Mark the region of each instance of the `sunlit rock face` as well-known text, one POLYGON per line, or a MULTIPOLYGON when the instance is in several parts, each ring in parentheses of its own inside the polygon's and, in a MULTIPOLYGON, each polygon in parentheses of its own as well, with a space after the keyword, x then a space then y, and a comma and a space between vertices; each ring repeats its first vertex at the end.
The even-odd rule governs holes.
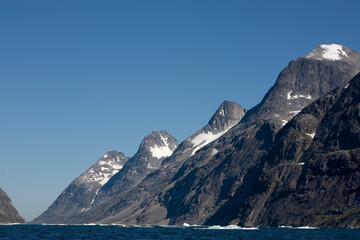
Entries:
POLYGON ((78 177, 60 194, 56 200, 48 209, 31 223, 67 223, 73 216, 85 211, 86 212, 92 205, 100 189, 110 178, 121 170, 128 159, 123 153, 115 151, 109 151, 103 155, 100 159, 87 170, 78 177))
POLYGON ((0 191, 0 224, 22 223, 25 223, 25 220, 20 216, 18 212, 12 204, 11 200, 7 195, 1 188, 0 191))

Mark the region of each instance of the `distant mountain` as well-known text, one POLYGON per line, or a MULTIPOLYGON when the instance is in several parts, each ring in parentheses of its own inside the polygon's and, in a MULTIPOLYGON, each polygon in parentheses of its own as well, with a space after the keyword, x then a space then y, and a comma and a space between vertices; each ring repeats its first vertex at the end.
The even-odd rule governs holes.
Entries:
MULTIPOLYGON (((207 145, 219 138, 240 121, 245 114, 241 106, 233 102, 224 101, 220 106, 212 117, 207 125, 182 142, 170 157, 164 159, 160 167, 149 175, 132 190, 125 194, 119 194, 112 198, 108 199, 94 209, 91 215, 85 217, 94 221, 99 221, 105 223, 111 223, 115 222, 120 223, 147 224, 147 223, 156 224, 167 224, 166 215, 166 208, 158 202, 158 196, 171 181, 175 174, 183 163, 185 161, 190 158, 202 148, 207 148, 207 145)), ((216 154, 217 150, 212 148, 212 153, 216 154)))
POLYGON ((116 151, 109 151, 100 158, 100 160, 93 165, 72 182, 60 195, 52 205, 42 214, 31 223, 66 223, 75 215, 88 210, 91 206, 98 192, 103 185, 124 166, 125 162, 129 159, 124 154, 116 151))
POLYGON ((170 224, 181 224, 185 222, 191 224, 220 224, 239 223, 238 209, 247 196, 241 194, 252 190, 252 182, 256 180, 254 167, 260 164, 261 160, 274 144, 276 134, 282 127, 305 107, 320 97, 326 94, 333 89, 349 82, 360 70, 360 54, 343 46, 333 44, 329 45, 320 45, 307 55, 291 62, 280 74, 275 84, 268 92, 260 104, 248 111, 243 119, 235 126, 220 138, 199 151, 191 158, 185 161, 173 180, 165 189, 168 189, 159 197, 166 207, 167 213, 166 217, 170 224), (217 149, 218 153, 214 155, 211 149, 217 149))
POLYGON ((11 200, 7 195, 1 188, 0 191, 0 224, 19 223, 25 223, 25 221, 18 213, 18 212, 12 204, 11 200))
POLYGON ((238 123, 245 114, 240 105, 225 100, 219 107, 207 125, 185 140, 178 147, 176 140, 164 131, 159 132, 155 131, 150 135, 144 138, 136 155, 127 162, 124 167, 119 173, 115 175, 102 187, 89 210, 77 215, 76 223, 86 223, 99 221, 106 222, 146 223, 148 221, 155 222, 163 220, 166 209, 157 202, 157 196, 171 181, 183 162, 194 154, 200 149, 218 138, 228 131, 233 126, 238 123), (151 208, 146 208, 151 201, 151 208))
POLYGON ((147 175, 160 167, 163 160, 167 157, 172 155, 173 151, 177 148, 178 144, 176 139, 164 130, 160 131, 154 130, 151 134, 145 137, 141 143, 137 152, 125 165, 122 171, 121 171, 110 179, 107 184, 104 185, 99 194, 94 205, 95 208, 97 204, 105 202, 107 206, 117 201, 118 197, 124 195, 142 181, 147 175), (107 202, 108 199, 111 202, 107 202))
POLYGON ((176 139, 165 131, 160 131, 154 130, 151 134, 145 137, 141 143, 137 153, 130 159, 124 156, 124 154, 113 151, 107 153, 94 165, 76 179, 70 185, 46 211, 31 223, 79 223, 90 222, 87 218, 83 220, 82 216, 88 215, 89 210, 98 204, 98 200, 111 199, 115 198, 114 194, 124 194, 140 182, 148 174, 158 168, 165 157, 170 156, 178 144, 176 139))

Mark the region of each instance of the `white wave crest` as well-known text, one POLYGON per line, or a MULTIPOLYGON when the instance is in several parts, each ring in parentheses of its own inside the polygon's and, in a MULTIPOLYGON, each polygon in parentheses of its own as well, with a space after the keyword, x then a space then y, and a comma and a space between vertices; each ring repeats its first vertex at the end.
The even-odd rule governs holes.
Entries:
POLYGON ((229 230, 227 229, 243 230, 257 230, 260 228, 256 227, 243 227, 235 225, 231 225, 225 226, 213 225, 215 226, 210 226, 207 228, 205 229, 216 229, 223 230, 221 229, 229 230))

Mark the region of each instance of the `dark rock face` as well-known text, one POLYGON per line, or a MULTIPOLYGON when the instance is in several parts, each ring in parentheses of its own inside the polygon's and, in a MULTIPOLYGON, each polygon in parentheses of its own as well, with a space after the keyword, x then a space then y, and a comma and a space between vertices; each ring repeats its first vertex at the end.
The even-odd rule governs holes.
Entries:
POLYGON ((115 174, 121 169, 122 169, 125 163, 129 159, 124 154, 116 151, 109 151, 97 162, 77 178, 67 187, 50 207, 42 214, 31 223, 47 223, 51 224, 56 223, 72 223, 72 219, 82 212, 86 211, 92 205, 97 194, 101 187, 115 174))
POLYGON ((255 185, 260 186, 246 199, 245 204, 241 207, 242 211, 240 224, 249 225, 281 225, 304 226, 341 227, 360 227, 360 147, 360 75, 357 75, 346 89, 342 88, 312 104, 288 124, 285 129, 277 135, 278 140, 267 156, 263 159, 264 165, 260 176, 255 185), (307 123, 307 118, 311 118, 312 125, 307 123), (285 154, 272 154, 280 151, 285 154))
MULTIPOLYGON (((259 225, 258 219, 262 219, 262 213, 267 206, 272 204, 271 201, 277 201, 279 194, 277 189, 283 189, 282 193, 292 191, 296 185, 302 169, 304 167, 304 163, 301 159, 304 153, 311 145, 316 131, 324 117, 339 98, 344 89, 341 87, 312 103, 297 115, 276 134, 275 140, 268 152, 256 165, 249 169, 248 174, 244 177, 246 180, 242 186, 228 202, 222 206, 220 210, 208 221, 210 222, 223 217, 228 219, 230 223, 250 226, 259 225)), ((285 216, 283 225, 290 225, 285 216)))
POLYGON ((0 190, 0 224, 19 223, 25 223, 25 221, 18 213, 18 212, 13 205, 12 206, 11 200, 7 195, 1 188, 0 190))
POLYGON ((360 71, 360 54, 340 46, 347 56, 337 59, 315 58, 308 55, 291 62, 280 74, 275 84, 266 95, 260 104, 248 111, 240 123, 234 127, 220 138, 199 151, 184 163, 169 186, 167 191, 163 196, 163 203, 167 208, 167 216, 170 220, 170 224, 181 224, 185 222, 192 224, 220 224, 239 223, 239 205, 246 199, 247 195, 242 193, 250 192, 258 174, 256 166, 261 165, 261 160, 273 145, 276 134, 285 124, 306 106, 332 89, 348 82, 354 75, 360 71), (212 148, 218 149, 219 153, 212 155, 212 148))

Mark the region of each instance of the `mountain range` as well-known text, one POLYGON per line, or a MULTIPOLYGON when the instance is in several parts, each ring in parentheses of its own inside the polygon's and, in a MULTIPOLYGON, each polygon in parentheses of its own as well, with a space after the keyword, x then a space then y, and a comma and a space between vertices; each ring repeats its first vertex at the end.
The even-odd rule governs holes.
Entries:
POLYGON ((177 140, 165 131, 154 131, 142 141, 138 151, 131 159, 115 151, 108 152, 96 163, 71 183, 51 206, 32 223, 76 223, 173 224, 225 225, 232 224, 247 226, 278 226, 282 225, 303 226, 360 227, 360 201, 359 186, 360 100, 360 54, 346 47, 335 44, 317 46, 312 52, 293 61, 280 73, 275 83, 256 107, 246 111, 237 103, 226 101, 221 104, 207 125, 186 139, 178 145, 177 140))

